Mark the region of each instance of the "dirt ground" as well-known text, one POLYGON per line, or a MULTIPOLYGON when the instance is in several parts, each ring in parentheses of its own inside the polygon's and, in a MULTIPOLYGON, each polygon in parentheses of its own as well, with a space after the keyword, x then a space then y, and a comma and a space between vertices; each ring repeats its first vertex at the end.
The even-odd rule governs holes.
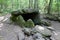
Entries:
POLYGON ((56 31, 57 35, 55 36, 56 40, 60 40, 60 23, 56 21, 51 21, 52 25, 52 26, 56 31))
MULTIPOLYGON (((58 35, 55 35, 56 40, 60 40, 60 23, 56 21, 51 21, 52 26, 50 27, 53 27, 55 30, 57 34, 58 35)), ((0 16, 0 20, 1 22, 1 18, 0 16)), ((1 27, 0 25, 0 29, 1 31, 1 27)), ((7 17, 8 17, 8 16, 7 15, 7 17)), ((3 20, 3 17, 2 18, 3 20)), ((5 28, 5 27, 4 26, 4 28, 5 28)), ((14 28, 14 27, 13 26, 13 28, 14 28)), ((12 28, 11 27, 11 29, 12 29, 12 28)))

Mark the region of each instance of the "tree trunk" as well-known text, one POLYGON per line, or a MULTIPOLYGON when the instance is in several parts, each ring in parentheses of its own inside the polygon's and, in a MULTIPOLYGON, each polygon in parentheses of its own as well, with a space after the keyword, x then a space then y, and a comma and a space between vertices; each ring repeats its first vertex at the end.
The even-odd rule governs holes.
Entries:
POLYGON ((48 7, 48 9, 46 10, 48 10, 47 14, 50 14, 51 8, 51 7, 53 0, 50 0, 48 7))
POLYGON ((60 16, 59 9, 59 0, 57 0, 57 8, 58 16, 60 16))
POLYGON ((44 2, 44 13, 47 13, 48 5, 48 0, 44 0, 45 4, 44 2))
POLYGON ((3 5, 3 0, 1 0, 1 5, 0 3, 1 6, 0 13, 2 13, 3 5))
POLYGON ((38 11, 38 0, 34 0, 34 9, 37 9, 38 11))
POLYGON ((33 0, 29 0, 29 8, 33 8, 33 0))

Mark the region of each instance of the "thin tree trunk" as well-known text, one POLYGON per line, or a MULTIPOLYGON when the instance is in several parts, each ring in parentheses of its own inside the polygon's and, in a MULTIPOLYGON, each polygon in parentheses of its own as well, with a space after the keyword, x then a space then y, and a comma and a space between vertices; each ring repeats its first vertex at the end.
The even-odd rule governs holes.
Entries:
POLYGON ((57 8, 58 16, 60 16, 59 9, 59 0, 57 0, 57 8))
POLYGON ((11 4, 12 8, 11 10, 13 10, 13 0, 11 0, 11 4))
POLYGON ((18 2, 18 0, 16 0, 16 9, 20 8, 19 7, 18 2))
POLYGON ((38 0, 34 0, 34 9, 38 10, 38 0))
POLYGON ((1 0, 1 5, 0 3, 1 7, 0 11, 2 14, 3 4, 3 0, 1 0))
POLYGON ((51 7, 53 0, 50 0, 48 7, 48 9, 46 10, 48 10, 47 14, 50 14, 51 8, 51 7))
POLYGON ((7 10, 7 0, 5 0, 4 3, 4 11, 7 10))
POLYGON ((33 6, 33 0, 29 0, 29 8, 32 8, 33 6))
POLYGON ((45 4, 44 2, 44 13, 47 13, 48 4, 48 0, 44 0, 45 4))

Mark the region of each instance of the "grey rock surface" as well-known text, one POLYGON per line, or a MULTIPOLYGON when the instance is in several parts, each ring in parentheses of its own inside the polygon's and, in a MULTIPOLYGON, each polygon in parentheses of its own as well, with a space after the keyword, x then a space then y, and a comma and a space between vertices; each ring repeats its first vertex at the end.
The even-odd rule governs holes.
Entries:
POLYGON ((37 34, 34 34, 33 38, 36 40, 45 40, 41 34, 39 33, 35 33, 37 34))
POLYGON ((0 21, 4 19, 4 16, 0 16, 0 21))
POLYGON ((31 28, 23 28, 23 32, 28 35, 30 35, 31 31, 31 28))
POLYGON ((37 25, 36 25, 34 29, 36 31, 46 36, 52 35, 52 32, 48 29, 44 27, 37 25))

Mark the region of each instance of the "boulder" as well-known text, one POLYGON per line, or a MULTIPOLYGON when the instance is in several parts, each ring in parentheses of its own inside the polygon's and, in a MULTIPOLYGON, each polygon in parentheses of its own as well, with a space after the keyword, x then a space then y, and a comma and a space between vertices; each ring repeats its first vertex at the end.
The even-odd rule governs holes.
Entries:
POLYGON ((30 37, 25 37, 25 39, 23 40, 34 40, 32 36, 28 36, 30 37))
POLYGON ((0 20, 1 22, 4 18, 4 16, 0 16, 0 20))
POLYGON ((12 10, 11 15, 16 17, 20 15, 20 10, 16 10, 18 11, 13 11, 12 10))
POLYGON ((40 33, 45 36, 51 36, 52 34, 52 32, 48 29, 44 27, 37 25, 36 25, 34 29, 34 31, 36 31, 40 33))
POLYGON ((23 28, 23 31, 25 35, 30 36, 31 35, 30 32, 31 34, 31 29, 29 28, 23 28))
POLYGON ((33 35, 33 38, 36 40, 45 40, 42 35, 43 34, 37 33, 33 35))
POLYGON ((35 27, 34 26, 34 22, 30 19, 28 21, 27 19, 26 26, 26 27, 31 28, 35 27))
POLYGON ((45 20, 41 20, 40 23, 42 25, 47 26, 51 26, 51 22, 45 20))
POLYGON ((47 16, 45 18, 50 20, 57 21, 58 16, 52 15, 53 14, 49 15, 45 15, 47 16))
POLYGON ((10 19, 12 22, 16 22, 17 21, 17 17, 13 16, 11 16, 10 19))
POLYGON ((21 27, 25 26, 25 21, 21 15, 17 17, 17 22, 21 27))
POLYGON ((54 31, 56 30, 52 27, 47 27, 47 29, 49 29, 50 31, 54 31))
POLYGON ((34 40, 32 36, 30 36, 29 35, 28 40, 34 40))

